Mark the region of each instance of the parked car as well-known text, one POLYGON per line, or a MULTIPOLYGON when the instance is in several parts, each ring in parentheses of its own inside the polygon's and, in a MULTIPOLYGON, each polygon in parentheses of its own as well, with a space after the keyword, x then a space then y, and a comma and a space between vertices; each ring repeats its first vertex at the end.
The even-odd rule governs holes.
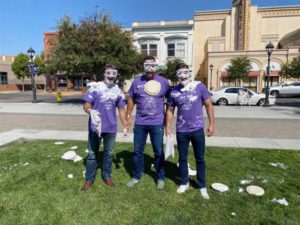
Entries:
POLYGON ((274 97, 285 96, 291 96, 300 95, 300 81, 294 81, 292 82, 287 82, 280 84, 282 85, 271 87, 270 90, 270 94, 274 96, 274 97))
MULTIPOLYGON (((214 104, 222 105, 235 104, 240 104, 257 105, 261 106, 264 105, 265 99, 265 94, 260 94, 253 91, 249 89, 241 87, 223 87, 210 92, 212 93, 211 99, 214 104)), ((269 98, 269 104, 274 106, 276 99, 275 97, 270 95, 269 98)))

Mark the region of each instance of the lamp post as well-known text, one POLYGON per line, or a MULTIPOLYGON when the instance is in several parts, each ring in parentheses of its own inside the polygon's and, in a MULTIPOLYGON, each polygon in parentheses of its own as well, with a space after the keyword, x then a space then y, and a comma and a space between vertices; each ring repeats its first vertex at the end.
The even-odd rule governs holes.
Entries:
POLYGON ((267 82, 265 90, 265 98, 264 107, 269 107, 269 84, 270 68, 270 63, 271 55, 274 49, 274 45, 270 42, 266 47, 266 49, 268 56, 268 61, 267 72, 267 76, 264 78, 267 78, 267 82))
POLYGON ((209 66, 210 70, 210 90, 212 90, 212 71, 214 67, 214 65, 212 64, 209 66))
POLYGON ((33 62, 33 58, 35 54, 35 50, 30 47, 27 51, 28 55, 30 58, 30 63, 28 64, 29 74, 30 72, 32 86, 33 98, 32 103, 37 103, 38 101, 37 102, 36 90, 34 77, 36 73, 36 66, 33 62))

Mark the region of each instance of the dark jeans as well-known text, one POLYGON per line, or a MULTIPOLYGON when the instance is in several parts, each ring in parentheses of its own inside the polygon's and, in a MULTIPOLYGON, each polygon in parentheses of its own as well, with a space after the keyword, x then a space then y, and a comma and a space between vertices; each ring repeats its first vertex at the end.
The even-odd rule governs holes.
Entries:
POLYGON ((97 157, 101 143, 101 142, 103 138, 103 165, 101 173, 102 177, 105 181, 111 177, 111 172, 112 162, 113 156, 112 156, 115 143, 116 135, 116 133, 102 133, 100 138, 97 134, 96 132, 89 131, 88 144, 88 150, 89 150, 87 159, 86 164, 86 181, 89 182, 93 182, 95 178, 98 166, 97 163, 97 157))
POLYGON ((164 129, 163 125, 138 125, 136 124, 134 128, 134 169, 132 178, 140 180, 144 169, 144 150, 148 133, 150 134, 150 138, 152 146, 154 153, 154 165, 157 172, 157 180, 164 180, 164 162, 163 141, 163 137, 164 129))
POLYGON ((191 142, 193 147, 195 159, 196 159, 196 167, 197 173, 196 182, 197 188, 202 188, 206 187, 206 175, 205 152, 205 135, 203 129, 199 129, 199 130, 192 132, 177 132, 177 141, 179 156, 179 168, 180 172, 181 182, 182 186, 187 184, 189 180, 188 171, 188 154, 189 144, 191 140, 191 142))

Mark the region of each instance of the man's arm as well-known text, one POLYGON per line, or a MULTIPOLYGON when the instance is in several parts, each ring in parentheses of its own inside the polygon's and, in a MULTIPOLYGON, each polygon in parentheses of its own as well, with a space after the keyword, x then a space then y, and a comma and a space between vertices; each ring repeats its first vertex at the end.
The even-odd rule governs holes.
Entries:
POLYGON ((214 108, 213 106, 210 98, 208 98, 208 99, 204 101, 204 103, 206 110, 209 122, 209 125, 207 129, 207 133, 206 133, 208 137, 213 136, 214 134, 215 129, 214 112, 214 108))
POLYGON ((89 114, 89 110, 93 107, 92 106, 90 103, 86 102, 85 102, 83 106, 84 111, 89 114))
POLYGON ((170 106, 167 106, 165 121, 165 130, 166 136, 171 135, 171 131, 170 126, 172 122, 173 118, 174 111, 174 107, 170 106))
POLYGON ((120 119, 124 129, 125 128, 127 129, 126 113, 126 112, 124 107, 120 107, 119 109, 118 107, 119 115, 120 119))
POLYGON ((129 96, 127 103, 127 108, 126 117, 128 129, 131 125, 131 119, 132 113, 134 106, 134 102, 133 98, 129 96))

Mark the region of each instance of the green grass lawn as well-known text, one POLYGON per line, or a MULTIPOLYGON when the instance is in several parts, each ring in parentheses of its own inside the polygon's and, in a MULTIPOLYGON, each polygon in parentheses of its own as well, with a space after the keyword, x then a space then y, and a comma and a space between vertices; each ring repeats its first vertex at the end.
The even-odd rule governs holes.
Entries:
MULTIPOLYGON (((99 172, 91 190, 85 193, 79 192, 84 180, 82 173, 85 169, 84 162, 61 162, 60 156, 72 146, 78 145, 77 154, 85 157, 86 142, 67 141, 64 145, 54 145, 54 141, 30 141, 24 144, 12 145, 0 148, 0 224, 7 224, 11 225, 20 224, 47 224, 62 225, 85 224, 156 224, 202 224, 206 225, 215 224, 264 224, 299 224, 300 218, 300 152, 256 149, 208 148, 206 153, 207 171, 207 183, 220 182, 228 185, 230 189, 227 193, 218 193, 209 188, 210 200, 203 200, 195 187, 194 176, 190 181, 192 188, 184 194, 179 195, 175 192, 179 183, 178 170, 176 166, 176 159, 169 159, 166 163, 166 188, 162 191, 156 191, 155 173, 151 166, 153 154, 151 146, 147 145, 145 157, 145 173, 140 184, 131 189, 126 186, 132 171, 132 144, 117 144, 114 152, 113 177, 117 187, 111 188, 106 186, 101 179, 99 172), (246 185, 242 185, 238 182, 244 179, 251 179, 253 184, 263 187, 266 193, 261 197, 251 196, 244 191, 239 194, 238 188, 245 189, 246 185), (289 206, 284 206, 270 201, 274 198, 283 198, 287 199, 289 206), (287 170, 271 166, 268 162, 283 163, 287 166, 287 170), (74 179, 67 178, 67 174, 74 174, 74 179), (237 216, 231 216, 232 211, 237 216)), ((195 163, 192 152, 190 152, 190 165, 195 168, 195 163)))

